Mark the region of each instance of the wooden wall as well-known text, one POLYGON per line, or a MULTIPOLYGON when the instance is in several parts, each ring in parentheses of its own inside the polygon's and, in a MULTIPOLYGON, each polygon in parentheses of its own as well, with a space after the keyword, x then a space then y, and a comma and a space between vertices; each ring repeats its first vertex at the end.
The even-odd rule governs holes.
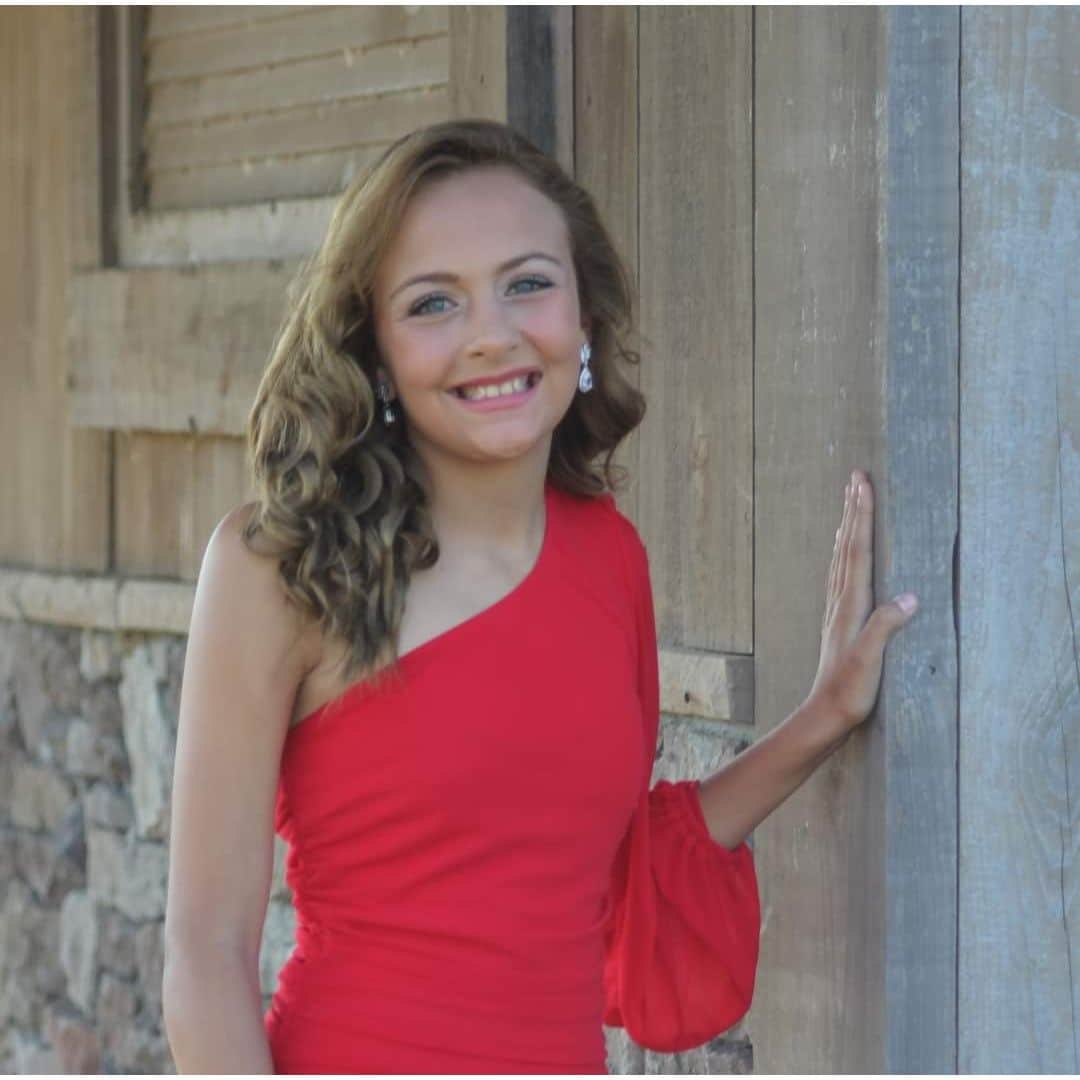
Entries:
POLYGON ((1076 832, 1080 694, 1074 611, 1080 609, 1076 284, 1078 17, 1071 9, 757 8, 578 8, 575 22, 576 172, 598 199, 641 284, 642 384, 651 410, 623 453, 635 482, 621 501, 650 546, 661 648, 708 658, 748 653, 753 666, 754 734, 765 734, 801 703, 816 670, 828 559, 850 469, 866 469, 875 485, 875 595, 879 604, 908 588, 920 594, 920 615, 888 649, 879 705, 866 725, 754 834, 764 907, 761 971, 749 1025, 757 1072, 1077 1071, 1076 832))

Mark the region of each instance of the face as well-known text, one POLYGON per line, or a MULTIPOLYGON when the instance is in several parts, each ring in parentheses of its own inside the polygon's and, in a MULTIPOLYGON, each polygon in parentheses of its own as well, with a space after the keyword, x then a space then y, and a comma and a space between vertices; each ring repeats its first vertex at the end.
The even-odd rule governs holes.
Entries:
POLYGON ((583 325, 567 229, 559 207, 506 167, 485 167, 431 181, 414 195, 374 280, 375 335, 382 366, 417 452, 430 467, 449 457, 484 464, 541 455, 546 463, 553 431, 568 410, 577 391, 581 345, 589 338, 583 325), (530 390, 473 404, 460 398, 457 387, 478 380, 501 382, 518 368, 533 371, 530 390))

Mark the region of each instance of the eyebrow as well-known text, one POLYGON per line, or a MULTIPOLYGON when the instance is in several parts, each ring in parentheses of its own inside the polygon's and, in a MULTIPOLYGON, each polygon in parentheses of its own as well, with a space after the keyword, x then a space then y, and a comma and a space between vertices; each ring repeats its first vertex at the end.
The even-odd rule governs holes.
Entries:
MULTIPOLYGON (((400 284, 390 295, 389 300, 409 286, 424 281, 454 282, 459 280, 457 276, 449 272, 443 271, 434 271, 413 277, 400 284)), ((534 251, 510 259, 501 264, 496 268, 496 272, 500 273, 513 268, 529 259, 538 258, 547 260, 554 263, 558 266, 563 267, 560 260, 544 252, 534 251)))

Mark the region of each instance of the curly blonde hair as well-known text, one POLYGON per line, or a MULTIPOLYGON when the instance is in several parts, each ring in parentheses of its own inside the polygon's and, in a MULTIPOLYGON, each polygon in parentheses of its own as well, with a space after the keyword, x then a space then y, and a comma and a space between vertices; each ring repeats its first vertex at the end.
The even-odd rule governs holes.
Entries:
POLYGON ((582 311, 589 329, 594 391, 576 397, 553 433, 547 475, 554 487, 593 497, 623 485, 626 470, 611 463, 617 445, 645 416, 645 398, 619 369, 619 360, 638 365, 640 355, 625 344, 633 329, 633 282, 590 197, 556 162, 511 126, 485 119, 457 119, 418 129, 395 141, 376 162, 353 179, 338 200, 320 249, 304 263, 287 290, 288 305, 246 423, 247 459, 256 501, 242 538, 250 551, 277 559, 289 601, 319 622, 323 634, 347 644, 345 679, 350 684, 360 673, 398 669, 397 641, 411 571, 432 566, 439 556, 420 464, 403 422, 388 427, 377 418, 375 376, 379 360, 373 326, 373 281, 412 195, 428 180, 482 166, 508 165, 562 209, 568 228, 582 311))

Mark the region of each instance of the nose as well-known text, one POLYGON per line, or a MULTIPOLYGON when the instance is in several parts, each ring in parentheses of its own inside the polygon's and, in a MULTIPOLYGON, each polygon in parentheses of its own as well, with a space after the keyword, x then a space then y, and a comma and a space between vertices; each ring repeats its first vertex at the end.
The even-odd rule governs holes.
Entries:
POLYGON ((467 350, 471 355, 497 353, 513 348, 519 338, 519 334, 513 322, 507 315, 507 310, 497 297, 485 297, 479 299, 473 304, 466 324, 468 345, 467 350))

